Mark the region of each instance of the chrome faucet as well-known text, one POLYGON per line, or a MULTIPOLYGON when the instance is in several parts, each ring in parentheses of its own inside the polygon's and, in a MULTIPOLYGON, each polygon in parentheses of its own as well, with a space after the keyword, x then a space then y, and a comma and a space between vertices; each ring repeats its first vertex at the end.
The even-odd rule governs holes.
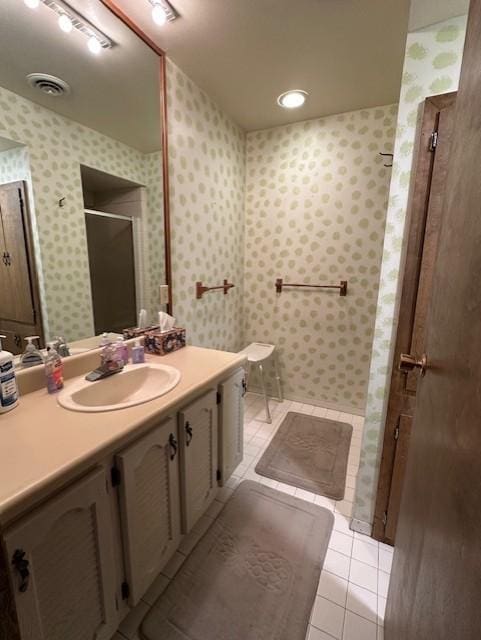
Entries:
POLYGON ((122 360, 114 346, 109 344, 104 347, 101 353, 101 363, 99 367, 85 376, 85 379, 92 382, 101 380, 122 371, 124 366, 123 360, 122 360))

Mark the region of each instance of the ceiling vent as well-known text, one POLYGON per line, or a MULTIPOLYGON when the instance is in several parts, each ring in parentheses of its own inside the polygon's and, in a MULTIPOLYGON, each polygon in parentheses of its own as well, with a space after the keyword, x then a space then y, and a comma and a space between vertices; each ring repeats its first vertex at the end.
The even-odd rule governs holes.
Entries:
POLYGON ((27 76, 28 84, 32 87, 41 91, 49 96, 56 97, 69 94, 71 90, 69 85, 63 80, 57 77, 48 74, 40 73, 32 73, 27 76))

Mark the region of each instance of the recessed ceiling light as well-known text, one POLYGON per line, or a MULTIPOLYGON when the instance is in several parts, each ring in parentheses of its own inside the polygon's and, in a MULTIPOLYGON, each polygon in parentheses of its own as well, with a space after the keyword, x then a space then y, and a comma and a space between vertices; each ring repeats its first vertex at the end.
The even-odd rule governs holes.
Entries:
POLYGON ((63 14, 59 16, 58 22, 60 29, 66 33, 70 33, 72 31, 73 27, 72 21, 70 17, 66 14, 63 14))
POLYGON ((40 4, 40 0, 24 0, 25 5, 29 8, 34 9, 38 8, 39 4, 40 4))
POLYGON ((291 109, 301 107, 305 103, 308 93, 302 90, 291 90, 282 94, 278 97, 277 101, 279 105, 285 108, 291 109))

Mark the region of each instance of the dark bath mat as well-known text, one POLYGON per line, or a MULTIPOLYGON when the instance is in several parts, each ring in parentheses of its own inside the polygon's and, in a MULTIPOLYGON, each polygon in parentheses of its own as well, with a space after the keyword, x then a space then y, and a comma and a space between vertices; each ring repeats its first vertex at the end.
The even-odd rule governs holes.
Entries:
POLYGON ((141 632, 145 640, 305 640, 312 606, 314 602, 320 575, 334 521, 333 514, 325 509, 251 481, 245 481, 240 484, 211 527, 200 541, 142 623, 141 632))
POLYGON ((337 500, 344 499, 349 451, 353 428, 348 424, 294 412, 288 412, 274 437, 256 466, 255 470, 258 474, 337 500))

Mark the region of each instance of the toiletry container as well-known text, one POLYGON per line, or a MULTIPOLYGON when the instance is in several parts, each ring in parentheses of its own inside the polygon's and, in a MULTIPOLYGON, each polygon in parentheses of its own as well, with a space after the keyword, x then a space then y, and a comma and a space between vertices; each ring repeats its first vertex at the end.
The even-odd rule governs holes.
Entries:
POLYGON ((45 369, 47 384, 47 389, 49 393, 54 393, 62 389, 64 385, 63 378, 63 366, 61 358, 55 347, 55 342, 50 342, 48 345, 48 350, 45 362, 45 369))
POLYGON ((117 339, 115 346, 119 357, 122 361, 124 365, 127 365, 129 361, 129 354, 128 347, 123 338, 120 335, 117 339))
POLYGON ((27 345, 25 351, 21 357, 20 363, 22 368, 28 368, 30 367, 44 364, 44 359, 41 353, 32 341, 39 339, 39 336, 29 336, 25 338, 27 345))
POLYGON ((137 338, 132 349, 132 364, 140 364, 145 362, 145 354, 144 347, 137 338))
POLYGON ((13 354, 7 351, 2 350, 1 339, 7 337, 0 334, 0 414, 9 411, 18 405, 18 391, 15 374, 13 359, 13 354))

